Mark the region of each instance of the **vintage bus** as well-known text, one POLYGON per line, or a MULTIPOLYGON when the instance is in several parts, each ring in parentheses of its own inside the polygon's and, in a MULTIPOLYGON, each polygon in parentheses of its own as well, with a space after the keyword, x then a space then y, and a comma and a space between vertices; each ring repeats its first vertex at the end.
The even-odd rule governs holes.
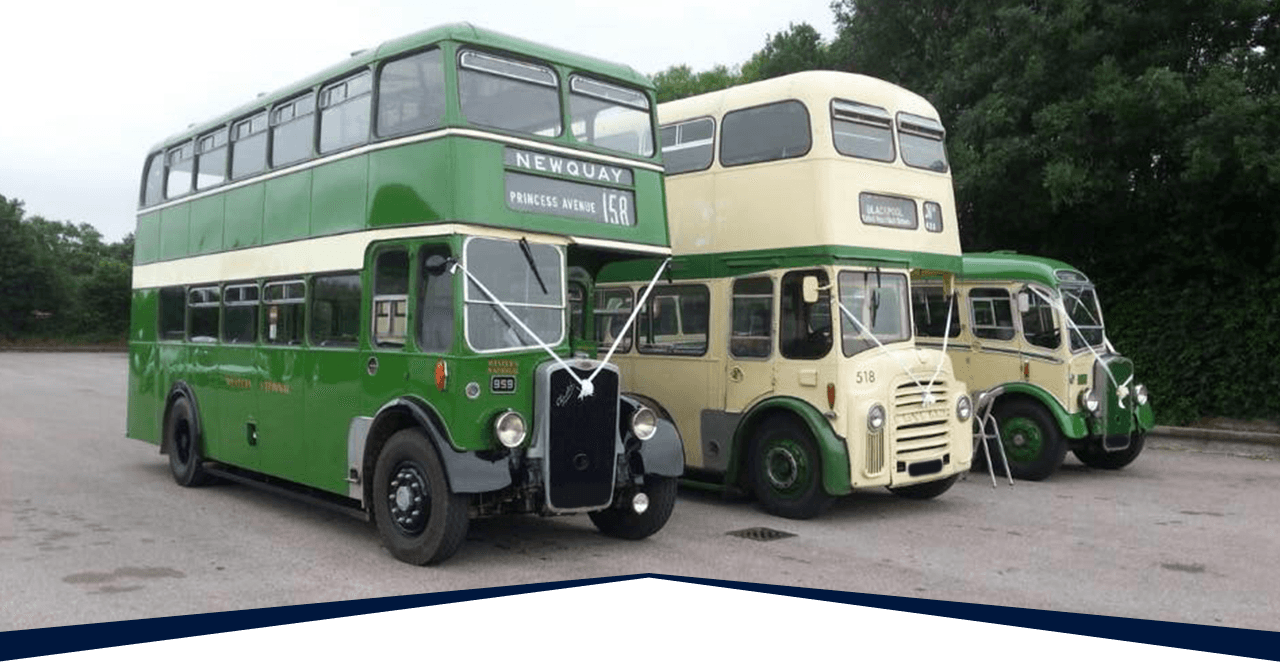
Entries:
POLYGON ((460 24, 431 29, 362 51, 329 69, 165 140, 148 153, 141 182, 133 287, 127 434, 161 446, 177 483, 192 487, 214 476, 283 486, 372 518, 386 547, 400 560, 420 564, 441 561, 459 549, 471 518, 508 513, 587 513, 601 532, 622 538, 641 539, 661 529, 672 511, 683 460, 681 441, 659 405, 642 396, 621 394, 618 368, 569 333, 568 317, 590 293, 596 272, 612 261, 670 254, 652 85, 632 69, 460 24))
POLYGON ((663 104, 659 108, 673 254, 667 277, 645 302, 640 297, 654 261, 611 264, 601 271, 594 304, 594 337, 605 347, 622 340, 616 360, 629 387, 659 398, 683 435, 688 481, 753 491, 766 511, 786 517, 808 519, 856 488, 881 486, 908 497, 931 498, 946 491, 971 462, 971 401, 944 353, 915 346, 910 317, 909 274, 954 274, 960 269, 960 248, 942 124, 929 102, 895 85, 860 75, 831 72, 804 72, 663 104), (641 308, 634 335, 622 336, 625 319, 637 307, 641 308))
POLYGON ((1095 289, 1084 273, 1061 261, 1006 252, 964 254, 962 278, 948 313, 943 283, 923 280, 914 284, 912 302, 916 331, 921 344, 941 348, 945 342, 958 376, 976 393, 1000 391, 989 404, 1012 476, 1039 481, 1056 472, 1069 448, 1087 466, 1117 470, 1131 463, 1142 451, 1145 434, 1155 423, 1146 387, 1135 381, 1133 362, 1118 353, 1107 338, 1095 289))

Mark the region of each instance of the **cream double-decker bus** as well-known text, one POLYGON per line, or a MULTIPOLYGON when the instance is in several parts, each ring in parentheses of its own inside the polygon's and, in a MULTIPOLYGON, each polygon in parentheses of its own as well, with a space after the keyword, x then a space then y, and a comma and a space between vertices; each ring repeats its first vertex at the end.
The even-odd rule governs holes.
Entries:
POLYGON ((911 274, 954 274, 960 270, 960 251, 952 189, 938 113, 925 99, 887 82, 848 73, 805 72, 663 104, 659 111, 673 257, 666 280, 648 281, 654 266, 646 261, 608 265, 601 270, 589 323, 602 351, 611 348, 629 389, 651 394, 668 408, 685 441, 686 478, 753 491, 768 512, 791 518, 813 517, 835 498, 858 488, 882 486, 907 497, 932 498, 946 491, 971 464, 970 401, 944 353, 914 344, 909 291, 911 274), (616 337, 641 300, 634 334, 616 337))

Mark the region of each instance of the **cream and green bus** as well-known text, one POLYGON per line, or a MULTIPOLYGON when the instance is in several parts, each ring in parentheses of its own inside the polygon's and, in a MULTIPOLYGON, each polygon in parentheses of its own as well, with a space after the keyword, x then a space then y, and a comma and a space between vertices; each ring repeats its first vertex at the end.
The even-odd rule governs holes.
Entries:
POLYGON ((677 424, 685 444, 686 480, 754 492, 766 511, 792 519, 816 516, 836 497, 864 487, 885 487, 907 497, 932 498, 946 491, 971 462, 971 402, 945 354, 913 343, 908 276, 959 272, 960 252, 952 190, 939 115, 926 100, 895 85, 863 76, 832 72, 804 72, 660 105, 659 116, 673 254, 670 269, 639 310, 634 334, 620 334, 626 320, 651 287, 652 261, 613 264, 602 268, 593 305, 593 333, 602 348, 612 348, 628 388, 655 396, 677 424))
POLYGON ((999 393, 994 399, 977 398, 991 408, 1012 476, 1040 481, 1057 471, 1069 449, 1087 466, 1116 470, 1130 464, 1143 450, 1145 434, 1155 423, 1146 387, 1136 381, 1132 361, 1120 355, 1107 338, 1095 287, 1082 272, 1061 261, 1006 252, 964 254, 962 278, 948 313, 943 283, 923 280, 914 284, 912 302, 917 335, 921 344, 941 348, 945 345, 958 374, 974 393, 999 393))
POLYGON ((604 534, 635 540, 659 532, 671 514, 683 465, 682 445, 672 424, 655 415, 661 406, 641 395, 621 393, 617 367, 569 333, 568 319, 608 262, 669 254, 652 84, 632 69, 458 23, 395 39, 162 141, 148 153, 140 186, 133 285, 127 435, 160 446, 179 485, 196 486, 214 476, 290 490, 373 520, 393 556, 416 565, 442 561, 460 548, 471 518, 515 513, 586 514, 604 534))

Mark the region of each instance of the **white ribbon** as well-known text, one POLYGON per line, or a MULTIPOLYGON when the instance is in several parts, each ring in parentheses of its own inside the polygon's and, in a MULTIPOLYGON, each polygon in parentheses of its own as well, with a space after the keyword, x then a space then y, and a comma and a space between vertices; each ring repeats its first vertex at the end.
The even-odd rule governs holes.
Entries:
MULTIPOLYGON (((1109 367, 1090 343, 1079 328, 1072 320, 1061 300, 1052 299, 1042 293, 1037 289, 1033 287, 1028 289, 1035 294, 1057 312, 1061 314, 1068 327, 1069 332, 1073 331, 1080 336, 1081 340, 1110 379, 1112 384, 1116 386, 1119 406, 1123 409, 1127 409, 1125 402, 1128 392, 1127 386, 1134 376, 1132 375, 1122 384, 1117 381, 1109 367)), ((1083 305, 1083 300, 1075 299, 1083 305)), ((1066 341, 1070 344, 1070 337, 1066 341)))
MULTIPOLYGON (((953 292, 952 296, 946 300, 947 310, 947 315, 946 324, 944 328, 942 355, 934 372, 930 379, 926 392, 931 395, 933 384, 939 374, 945 358, 950 334, 950 324, 955 301, 953 292)), ((951 288, 954 290, 954 283, 951 288)))

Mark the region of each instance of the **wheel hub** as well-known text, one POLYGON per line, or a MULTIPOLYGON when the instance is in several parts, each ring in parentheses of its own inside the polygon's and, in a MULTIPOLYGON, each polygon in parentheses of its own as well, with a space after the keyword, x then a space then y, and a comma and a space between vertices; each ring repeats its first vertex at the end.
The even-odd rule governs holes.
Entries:
POLYGON ((795 484, 799 475, 799 463, 789 449, 774 447, 768 451, 766 458, 766 471, 770 482, 776 489, 783 490, 790 488, 795 484))
POLYGON ((425 530, 430 513, 430 506, 428 498, 429 484, 426 479, 424 471, 415 463, 407 461, 398 465, 390 483, 391 492, 387 495, 390 517, 396 528, 407 535, 414 536, 425 530))

